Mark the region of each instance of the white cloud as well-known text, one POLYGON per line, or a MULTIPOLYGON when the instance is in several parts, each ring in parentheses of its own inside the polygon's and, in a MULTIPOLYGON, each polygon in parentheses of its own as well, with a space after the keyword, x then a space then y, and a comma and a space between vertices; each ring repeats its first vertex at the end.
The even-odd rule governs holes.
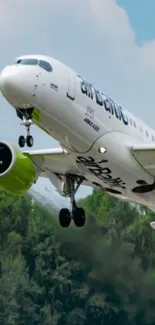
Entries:
POLYGON ((90 0, 90 5, 97 23, 99 23, 101 30, 102 35, 104 38, 108 38, 110 44, 116 52, 120 52, 121 56, 119 57, 126 59, 127 54, 129 54, 127 58, 128 62, 133 64, 133 60, 137 62, 140 67, 145 70, 145 68, 150 69, 155 69, 155 40, 148 42, 143 42, 143 46, 138 46, 136 43, 136 36, 130 24, 129 18, 126 11, 119 6, 115 0, 90 0))
POLYGON ((89 2, 91 8, 98 23, 100 23, 101 30, 105 37, 112 38, 114 42, 120 42, 118 43, 124 42, 128 46, 129 43, 133 43, 135 40, 135 36, 133 30, 130 28, 129 21, 126 11, 120 7, 118 5, 114 0, 90 0, 89 2))

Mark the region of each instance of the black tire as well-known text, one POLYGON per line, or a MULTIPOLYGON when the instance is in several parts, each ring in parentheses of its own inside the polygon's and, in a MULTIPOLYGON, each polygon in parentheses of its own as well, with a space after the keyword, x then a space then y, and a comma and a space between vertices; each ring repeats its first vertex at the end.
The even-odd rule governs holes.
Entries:
POLYGON ((83 208, 76 208, 73 213, 73 218, 74 222, 77 227, 82 227, 84 226, 86 221, 85 212, 83 208))
POLYGON ((69 210, 66 208, 64 208, 60 210, 59 215, 59 222, 62 228, 63 227, 65 228, 69 227, 69 226, 71 222, 71 216, 69 210))
POLYGON ((26 143, 25 138, 23 135, 21 135, 18 140, 18 143, 21 148, 23 148, 25 145, 25 141, 26 143))
POLYGON ((33 137, 30 135, 28 135, 26 139, 26 142, 28 147, 32 147, 34 142, 33 137))

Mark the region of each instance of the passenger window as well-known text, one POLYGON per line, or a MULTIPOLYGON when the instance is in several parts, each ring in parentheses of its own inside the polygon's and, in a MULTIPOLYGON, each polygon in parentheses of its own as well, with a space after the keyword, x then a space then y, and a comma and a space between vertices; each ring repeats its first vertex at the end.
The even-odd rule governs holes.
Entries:
POLYGON ((16 64, 29 65, 38 65, 38 60, 36 59, 19 59, 16 63, 16 64))
POLYGON ((136 125, 135 121, 133 121, 134 125, 135 128, 136 126, 136 125))
POLYGON ((130 123, 132 126, 132 119, 130 117, 130 123))
POLYGON ((48 62, 41 60, 39 62, 39 66, 45 70, 49 72, 53 71, 52 70, 52 67, 51 66, 48 62))
POLYGON ((155 141, 155 138, 153 134, 152 136, 152 140, 155 141))
POLYGON ((146 129, 146 135, 148 138, 148 131, 146 129))

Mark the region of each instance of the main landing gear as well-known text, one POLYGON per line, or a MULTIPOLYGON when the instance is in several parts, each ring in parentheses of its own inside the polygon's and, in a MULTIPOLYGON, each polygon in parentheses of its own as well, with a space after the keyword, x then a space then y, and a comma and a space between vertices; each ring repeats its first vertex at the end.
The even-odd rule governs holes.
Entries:
POLYGON ((30 127, 33 123, 31 119, 26 119, 24 116, 23 118, 23 122, 21 124, 25 126, 27 131, 27 135, 26 138, 22 135, 19 137, 18 142, 18 143, 20 147, 24 147, 26 143, 28 147, 32 147, 34 142, 34 140, 32 136, 30 134, 30 127))
POLYGON ((85 212, 83 208, 77 207, 75 199, 75 195, 79 187, 83 181, 83 177, 78 180, 76 186, 75 183, 75 178, 71 176, 67 176, 67 187, 68 194, 70 198, 71 207, 71 211, 68 210, 70 209, 65 208, 61 209, 59 213, 59 222, 62 227, 69 227, 70 224, 72 219, 77 227, 83 227, 86 221, 85 212))

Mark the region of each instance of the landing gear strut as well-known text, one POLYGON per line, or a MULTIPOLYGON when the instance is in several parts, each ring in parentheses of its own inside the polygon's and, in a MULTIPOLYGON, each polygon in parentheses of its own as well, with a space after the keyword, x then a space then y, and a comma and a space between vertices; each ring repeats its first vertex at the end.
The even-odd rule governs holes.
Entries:
POLYGON ((30 134, 30 127, 33 123, 32 120, 27 118, 28 117, 23 116, 23 122, 20 124, 23 125, 26 127, 27 134, 26 139, 22 134, 20 137, 19 136, 18 143, 20 147, 24 147, 26 143, 28 147, 32 147, 34 142, 33 138, 30 134))
POLYGON ((69 227, 70 224, 72 219, 77 227, 83 227, 86 221, 85 212, 83 208, 77 207, 75 199, 75 195, 79 187, 82 183, 83 182, 83 178, 79 178, 79 180, 77 180, 77 182, 75 178, 71 176, 67 176, 67 182, 68 194, 70 198, 71 207, 71 211, 69 211, 69 209, 64 208, 60 210, 59 215, 59 222, 62 227, 69 227), (76 182, 76 186, 75 184, 76 182))

